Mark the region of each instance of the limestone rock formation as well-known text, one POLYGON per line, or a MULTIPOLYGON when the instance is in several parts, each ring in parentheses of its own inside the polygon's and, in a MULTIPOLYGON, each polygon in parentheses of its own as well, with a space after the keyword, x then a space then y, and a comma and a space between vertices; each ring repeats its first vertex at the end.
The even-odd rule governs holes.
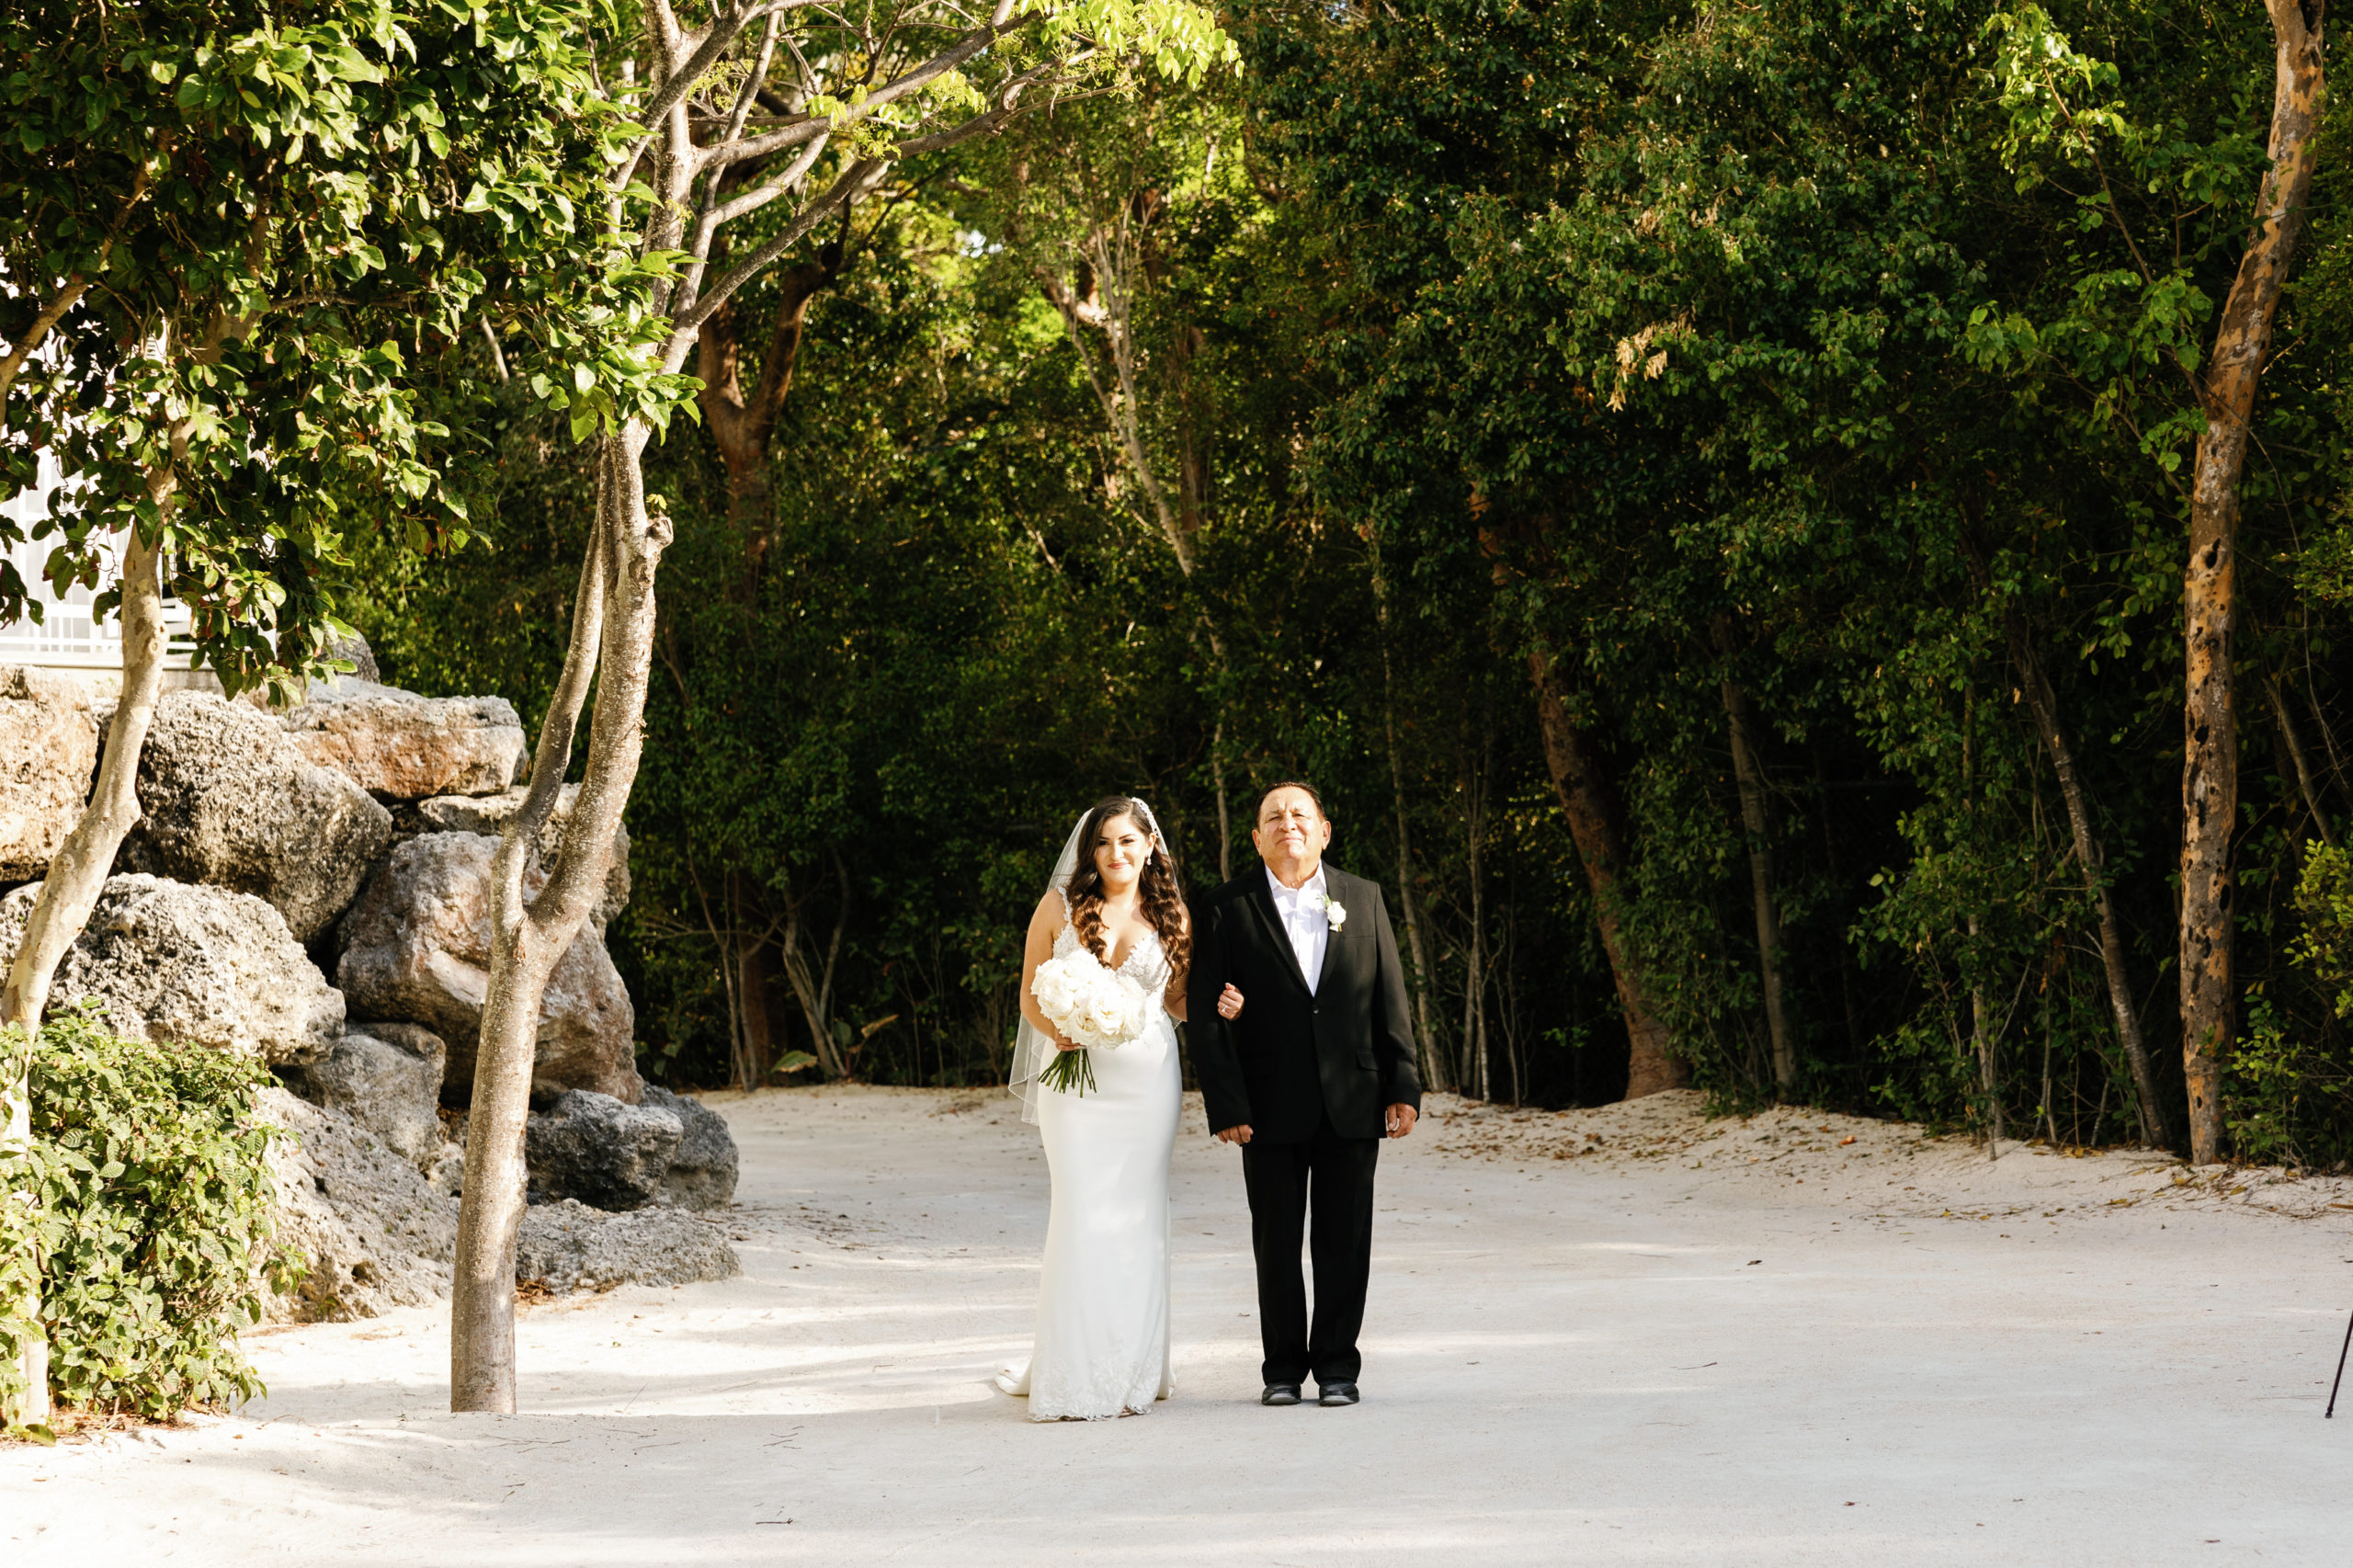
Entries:
MULTIPOLYGON (((496 795, 437 797, 418 803, 415 810, 423 830, 472 833, 497 838, 522 804, 528 790, 519 786, 496 795)), ((625 826, 617 826, 605 892, 588 918, 601 937, 611 918, 626 905, 631 891, 629 835, 625 826)), ((555 808, 537 836, 534 847, 542 872, 552 861, 563 829, 575 804, 579 788, 576 783, 562 785, 555 808)))
MULTIPOLYGON (((342 1032, 345 998, 327 984, 275 908, 256 897, 135 873, 108 879, 88 924, 61 963, 51 992, 52 1006, 96 997, 113 1028, 126 1036, 259 1055, 273 1066, 312 1063, 331 1050, 342 1032)), ((0 898, 0 965, 11 961, 42 884, 29 883, 0 898)))
POLYGON ((506 699, 494 697, 429 698, 347 677, 336 682, 333 696, 318 692, 282 717, 283 730, 311 761, 339 770, 381 801, 415 801, 436 796, 496 794, 516 781, 525 755, 525 736, 516 710, 506 699))
POLYGON ((414 1024, 347 1024, 339 1040, 318 1062, 290 1071, 288 1085, 305 1099, 347 1115, 379 1137, 403 1157, 428 1173, 445 1148, 438 1112, 446 1047, 439 1036, 414 1024))
MULTIPOLYGON (((491 864, 497 841, 473 834, 436 832, 399 845, 372 875, 344 922, 337 979, 355 1011, 367 1017, 414 1021, 431 1028, 448 1043, 444 1087, 456 1092, 471 1087, 488 977, 491 933, 491 864)), ((642 1087, 634 1067, 634 1011, 622 981, 597 933, 584 929, 555 966, 542 1001, 532 1090, 540 1096, 586 1088, 634 1105, 642 1087)), ((535 893, 540 880, 532 875, 525 885, 535 893)))
POLYGON ((684 1118, 670 1108, 627 1104, 603 1094, 573 1090, 561 1096, 549 1112, 529 1117, 526 1135, 526 1159, 533 1197, 543 1199, 574 1199, 604 1210, 633 1210, 656 1201, 685 1132, 684 1118))
POLYGON ((519 1281, 537 1282, 558 1293, 585 1289, 603 1290, 624 1284, 676 1285, 733 1278, 743 1273, 740 1261, 715 1224, 674 1209, 656 1208, 619 1214, 605 1213, 568 1199, 529 1209, 522 1221, 516 1274, 519 1281))
POLYGON ((0 881, 41 877, 80 815, 97 761, 97 729, 86 687, 74 677, 41 669, 0 665, 0 881))
POLYGON ((268 1315, 279 1321, 331 1321, 372 1316, 391 1306, 428 1303, 449 1293, 458 1203, 431 1189, 414 1164, 352 1117, 337 1109, 310 1104, 280 1089, 268 1089, 257 1098, 263 1119, 293 1136, 275 1142, 269 1157, 279 1246, 308 1256, 309 1270, 293 1295, 271 1301, 268 1315))
POLYGON ((279 911, 296 939, 306 942, 331 925, 355 897, 371 864, 382 856, 391 841, 391 813, 344 775, 307 761, 271 718, 245 704, 195 691, 176 691, 161 698, 141 757, 137 787, 143 815, 123 845, 117 869, 226 887, 265 899, 279 911))
POLYGON ((680 1096, 650 1084, 644 1088, 642 1106, 672 1113, 682 1124, 682 1136, 662 1177, 661 1193, 665 1202, 699 1210, 722 1209, 732 1202, 738 1177, 739 1152, 725 1119, 698 1099, 680 1096))

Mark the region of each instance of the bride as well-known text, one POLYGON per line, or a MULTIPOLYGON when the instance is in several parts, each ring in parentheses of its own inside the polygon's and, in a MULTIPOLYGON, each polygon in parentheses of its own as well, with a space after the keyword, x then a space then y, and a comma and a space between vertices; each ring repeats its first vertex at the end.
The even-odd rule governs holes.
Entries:
POLYGON ((1174 1392, 1169 1374, 1169 1164, 1179 1117, 1181 1077, 1172 1017, 1183 1019, 1190 925, 1171 854, 1147 805, 1116 796, 1091 808, 1069 839, 1029 926, 1019 993, 1023 1017, 1010 1087, 1024 1102, 1024 1119, 1039 1124, 1051 1172, 1051 1200, 1032 1357, 1025 1368, 1006 1369, 995 1381, 1006 1393, 1028 1396, 1031 1420, 1102 1419, 1142 1413, 1174 1392), (1061 1092, 1037 1081, 1054 1051, 1079 1049, 1047 1019, 1030 988, 1039 965, 1084 948, 1099 962, 1133 979, 1150 997, 1144 1033, 1117 1049, 1091 1051, 1094 1082, 1083 1094, 1061 1092))

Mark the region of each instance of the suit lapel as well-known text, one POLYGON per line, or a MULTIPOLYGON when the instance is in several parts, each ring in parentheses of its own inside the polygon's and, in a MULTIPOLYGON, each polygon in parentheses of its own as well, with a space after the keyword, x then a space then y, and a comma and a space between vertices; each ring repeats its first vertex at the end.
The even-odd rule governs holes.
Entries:
MULTIPOLYGON (((1303 993, 1309 990, 1295 950, 1275 904, 1267 875, 1262 867, 1257 872, 1248 875, 1248 897, 1288 971, 1303 993)), ((1329 946, 1327 939, 1326 951, 1328 957, 1329 946)))
MULTIPOLYGON (((1316 988, 1318 994, 1331 972, 1333 958, 1339 933, 1331 927, 1327 917, 1327 931, 1322 952, 1316 988)), ((1328 866, 1323 868, 1326 887, 1326 898, 1339 902, 1343 909, 1351 909, 1350 897, 1343 897, 1341 885, 1344 876, 1328 866)))

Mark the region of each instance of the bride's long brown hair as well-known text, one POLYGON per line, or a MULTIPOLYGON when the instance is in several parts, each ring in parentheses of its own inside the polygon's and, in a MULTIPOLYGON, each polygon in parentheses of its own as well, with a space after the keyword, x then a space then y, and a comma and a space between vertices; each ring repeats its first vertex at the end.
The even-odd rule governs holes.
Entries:
POLYGON ((1104 903, 1103 884, 1096 860, 1096 849, 1106 823, 1127 816, 1149 835, 1153 851, 1141 871, 1138 903, 1146 919, 1157 934, 1171 970, 1171 986, 1181 986, 1190 963, 1189 922, 1171 848, 1155 835, 1150 835, 1148 820, 1132 799, 1121 795, 1098 801, 1084 819, 1078 837, 1078 858, 1066 893, 1071 921, 1080 939, 1100 961, 1108 962, 1101 912, 1104 903))

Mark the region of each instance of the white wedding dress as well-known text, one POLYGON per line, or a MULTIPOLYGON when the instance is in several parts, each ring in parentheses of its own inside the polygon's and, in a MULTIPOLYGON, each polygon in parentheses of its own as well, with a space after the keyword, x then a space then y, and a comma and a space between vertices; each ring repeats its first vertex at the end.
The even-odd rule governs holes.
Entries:
MULTIPOLYGON (((1143 1411, 1173 1392, 1169 1366, 1169 1165, 1179 1119, 1181 1077, 1173 1023, 1162 1005, 1170 973, 1156 933, 1147 932, 1120 968, 1149 992, 1149 1023, 1142 1038, 1113 1050, 1092 1051, 1096 1085, 1083 1096, 1045 1090, 1038 1097, 1038 1117, 1051 1173, 1051 1201, 1032 1356, 1026 1367, 1006 1369, 995 1381, 1004 1392, 1029 1397, 1030 1420, 1104 1419, 1143 1411)), ((1067 915, 1052 949, 1058 959, 1083 949, 1067 915)))

